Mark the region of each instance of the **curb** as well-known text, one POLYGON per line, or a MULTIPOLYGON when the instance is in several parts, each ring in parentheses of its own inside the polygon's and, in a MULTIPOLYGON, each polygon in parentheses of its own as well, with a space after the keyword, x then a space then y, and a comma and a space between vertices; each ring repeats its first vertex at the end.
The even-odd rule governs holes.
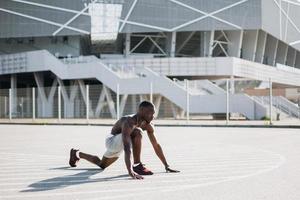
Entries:
MULTIPOLYGON (((235 124, 227 125, 221 125, 195 124, 155 124, 155 126, 160 127, 199 127, 218 128, 281 128, 296 129, 300 129, 300 125, 233 125, 235 124)), ((57 123, 37 122, 27 122, 29 123, 22 122, 0 122, 0 125, 40 125, 59 126, 111 126, 114 124, 112 123, 81 123, 57 123)))

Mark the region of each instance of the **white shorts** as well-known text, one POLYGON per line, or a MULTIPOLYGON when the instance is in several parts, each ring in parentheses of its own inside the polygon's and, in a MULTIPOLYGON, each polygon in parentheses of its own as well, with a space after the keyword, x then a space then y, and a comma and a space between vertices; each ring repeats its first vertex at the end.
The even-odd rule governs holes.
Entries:
POLYGON ((106 149, 107 149, 103 156, 107 158, 119 157, 122 152, 124 148, 123 146, 122 133, 115 135, 109 134, 106 139, 105 142, 106 149))

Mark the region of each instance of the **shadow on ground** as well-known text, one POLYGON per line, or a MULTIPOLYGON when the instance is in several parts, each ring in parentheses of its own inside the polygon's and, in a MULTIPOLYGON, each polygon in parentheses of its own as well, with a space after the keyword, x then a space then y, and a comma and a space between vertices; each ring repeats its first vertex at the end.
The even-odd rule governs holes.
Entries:
POLYGON ((48 170, 62 170, 77 171, 81 171, 81 172, 71 175, 61 176, 47 179, 36 182, 29 185, 27 189, 20 191, 21 192, 35 192, 52 190, 64 188, 70 186, 83 184, 88 183, 98 182, 111 181, 120 180, 120 178, 124 178, 129 179, 128 175, 127 174, 110 177, 100 178, 91 179, 90 177, 97 174, 101 173, 105 170, 99 169, 86 169, 78 168, 74 169, 69 167, 62 167, 58 168, 52 168, 48 170))

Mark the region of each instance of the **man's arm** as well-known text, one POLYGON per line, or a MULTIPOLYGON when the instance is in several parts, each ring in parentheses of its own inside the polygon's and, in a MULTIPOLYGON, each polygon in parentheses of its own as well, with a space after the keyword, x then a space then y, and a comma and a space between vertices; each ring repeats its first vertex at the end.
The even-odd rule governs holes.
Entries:
POLYGON ((159 143, 158 143, 154 134, 154 126, 151 124, 149 124, 146 129, 147 131, 148 136, 153 147, 156 154, 164 165, 166 170, 166 172, 181 172, 177 170, 170 169, 165 157, 162 149, 159 143))
POLYGON ((131 137, 130 135, 133 129, 133 125, 130 123, 128 119, 127 119, 123 122, 122 129, 122 138, 124 147, 125 161, 126 167, 128 171, 128 173, 132 178, 137 179, 143 179, 143 177, 134 172, 132 168, 131 155, 131 147, 130 145, 131 141, 131 137))

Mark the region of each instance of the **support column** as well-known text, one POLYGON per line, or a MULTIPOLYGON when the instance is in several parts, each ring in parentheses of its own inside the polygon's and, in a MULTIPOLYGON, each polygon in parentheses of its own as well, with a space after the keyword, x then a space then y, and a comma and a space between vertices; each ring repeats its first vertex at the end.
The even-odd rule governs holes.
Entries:
POLYGON ((229 123, 229 108, 230 110, 229 105, 229 81, 230 80, 226 79, 226 125, 230 124, 229 123))
POLYGON ((58 79, 58 82, 61 87, 61 90, 64 103, 64 117, 67 118, 74 118, 75 116, 74 107, 75 103, 75 99, 78 94, 78 86, 75 81, 71 86, 70 97, 69 96, 67 91, 62 80, 58 79))
POLYGON ((105 93, 107 102, 108 104, 109 110, 111 114, 112 118, 115 118, 116 120, 117 116, 116 110, 115 106, 115 103, 112 98, 111 94, 110 89, 104 86, 103 88, 105 93))
POLYGON ((189 99, 189 82, 186 78, 185 81, 185 85, 186 89, 185 87, 186 91, 186 119, 188 124, 189 120, 189 116, 190 118, 189 113, 190 106, 189 102, 190 104, 189 99))
POLYGON ((85 96, 86 100, 86 119, 89 120, 89 112, 90 108, 89 103, 89 85, 86 85, 86 98, 85 96))
POLYGON ((136 97, 137 99, 136 95, 132 95, 131 97, 131 101, 132 107, 131 112, 133 113, 137 112, 137 102, 136 97))
POLYGON ((150 102, 153 103, 153 83, 151 80, 150 87, 150 102))
POLYGON ((234 94, 235 92, 235 85, 234 76, 230 76, 230 94, 234 94))
POLYGON ((119 108, 120 112, 119 116, 121 116, 119 117, 123 116, 126 103, 128 96, 128 94, 124 94, 121 99, 119 108))
POLYGON ((58 119, 60 122, 61 118, 61 86, 58 86, 58 119))
POLYGON ((117 103, 116 101, 117 106, 116 104, 117 110, 117 120, 120 119, 120 93, 119 84, 117 84, 117 95, 116 93, 117 97, 117 103))
POLYGON ((168 52, 170 57, 175 57, 176 51, 176 32, 171 32, 167 34, 168 36, 168 43, 167 47, 168 49, 167 53, 168 52))
POLYGON ((11 109, 10 113, 14 116, 17 112, 17 76, 16 74, 12 74, 10 78, 11 98, 11 109))
POLYGON ((25 111, 26 115, 24 116, 29 117, 30 117, 30 113, 31 109, 30 111, 31 106, 30 104, 30 100, 32 96, 31 95, 31 89, 29 85, 27 83, 26 88, 26 94, 25 103, 26 101, 25 105, 22 105, 25 107, 25 111))
POLYGON ((200 57, 206 57, 210 56, 210 51, 211 51, 213 50, 209 47, 212 47, 214 42, 214 37, 211 37, 212 33, 213 32, 207 31, 201 31, 200 34, 200 57))
POLYGON ((36 100, 35 89, 33 86, 32 91, 32 119, 35 120, 36 116, 36 100))
POLYGON ((272 91, 272 80, 273 79, 269 78, 269 104, 270 102, 269 106, 269 110, 270 114, 269 113, 270 117, 270 125, 272 125, 272 114, 273 116, 272 109, 272 103, 273 105, 272 100, 272 94, 273 96, 272 91))
POLYGON ((37 106, 38 117, 54 117, 53 109, 54 107, 54 96, 56 91, 57 85, 57 79, 54 79, 50 91, 48 95, 48 98, 47 96, 44 85, 44 78, 41 74, 37 73, 34 73, 34 77, 37 85, 38 93, 38 108, 37 106))
POLYGON ((206 40, 207 36, 207 32, 205 31, 201 32, 200 33, 200 52, 199 56, 202 57, 207 57, 207 45, 208 47, 207 42, 207 38, 206 40))
POLYGON ((81 95, 83 98, 84 102, 87 107, 88 104, 89 111, 88 111, 89 113, 89 117, 93 117, 94 115, 94 111, 93 113, 92 107, 89 103, 87 96, 89 86, 88 88, 86 84, 86 87, 83 80, 77 80, 77 84, 78 83, 81 94, 81 95))
POLYGON ((9 92, 9 120, 13 119, 12 118, 12 90, 10 87, 9 92))
POLYGON ((213 52, 214 38, 215 32, 213 29, 210 33, 209 48, 209 52, 208 56, 211 57, 213 56, 213 52))
POLYGON ((160 95, 158 95, 154 102, 155 108, 156 108, 156 112, 155 112, 154 116, 156 119, 159 113, 160 107, 162 100, 162 96, 160 95))
POLYGON ((125 53, 124 51, 125 57, 128 57, 130 55, 131 41, 131 33, 126 33, 125 36, 125 53))

